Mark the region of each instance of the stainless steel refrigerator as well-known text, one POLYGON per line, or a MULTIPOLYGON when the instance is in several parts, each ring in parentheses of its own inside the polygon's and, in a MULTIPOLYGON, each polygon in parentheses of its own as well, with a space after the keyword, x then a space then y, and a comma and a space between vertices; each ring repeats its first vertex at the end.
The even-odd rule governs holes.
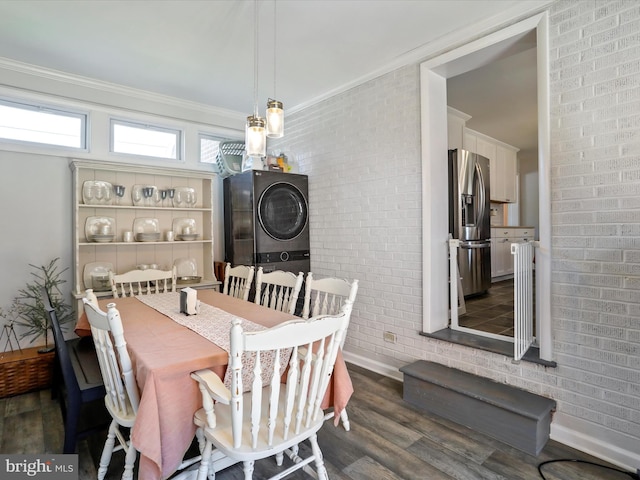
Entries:
POLYGON ((491 244, 490 239, 491 233, 490 222, 489 159, 480 155, 459 149, 449 150, 449 231, 453 238, 461 240, 460 246, 458 250, 458 264, 462 281, 462 288, 465 297, 485 293, 491 286, 491 244))

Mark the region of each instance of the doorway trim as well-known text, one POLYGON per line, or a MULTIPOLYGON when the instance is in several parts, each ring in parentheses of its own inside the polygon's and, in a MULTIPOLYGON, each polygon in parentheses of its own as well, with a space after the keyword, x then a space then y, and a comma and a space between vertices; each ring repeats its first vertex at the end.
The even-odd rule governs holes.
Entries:
POLYGON ((552 361, 551 317, 550 298, 551 285, 550 270, 551 266, 550 163, 549 61, 548 28, 548 13, 544 12, 426 61, 420 65, 422 170, 423 296, 423 332, 429 334, 448 327, 448 239, 448 212, 446 208, 437 207, 448 194, 447 141, 447 110, 446 79, 451 77, 478 68, 491 62, 500 46, 531 31, 536 30, 537 44, 538 124, 539 214, 539 247, 536 252, 536 315, 537 321, 536 336, 540 350, 540 359, 552 361))

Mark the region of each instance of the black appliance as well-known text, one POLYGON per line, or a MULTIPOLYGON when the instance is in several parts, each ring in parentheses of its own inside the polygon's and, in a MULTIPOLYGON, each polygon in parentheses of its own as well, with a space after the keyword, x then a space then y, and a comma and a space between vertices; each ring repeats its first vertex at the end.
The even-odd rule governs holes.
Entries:
POLYGON ((251 170, 224 179, 225 251, 225 260, 233 265, 253 265, 257 268, 261 266, 265 272, 280 270, 296 273, 301 272, 306 274, 310 269, 308 177, 304 175, 270 171, 251 170))

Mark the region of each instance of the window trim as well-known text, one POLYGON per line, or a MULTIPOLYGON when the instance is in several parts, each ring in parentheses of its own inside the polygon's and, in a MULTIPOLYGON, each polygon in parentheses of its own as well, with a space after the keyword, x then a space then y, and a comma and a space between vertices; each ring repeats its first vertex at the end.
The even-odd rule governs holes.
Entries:
POLYGON ((165 161, 179 162, 183 163, 185 161, 183 148, 184 146, 184 138, 185 134, 184 129, 142 121, 138 121, 129 119, 125 119, 121 117, 109 116, 109 153, 115 155, 122 155, 127 157, 143 159, 155 159, 165 161), (175 157, 169 157, 139 154, 117 151, 115 151, 115 127, 116 125, 165 133, 170 133, 175 134, 176 141, 175 150, 175 157))
POLYGON ((80 120, 80 130, 79 135, 80 143, 79 147, 49 143, 0 137, 0 143, 19 145, 33 147, 61 150, 71 150, 75 152, 87 152, 89 148, 90 111, 86 110, 63 107, 52 104, 26 100, 9 98, 0 95, 0 105, 27 111, 46 113, 71 118, 75 118, 80 120))
POLYGON ((202 157, 202 140, 204 139, 213 141, 217 141, 221 143, 229 140, 229 138, 205 132, 200 131, 197 136, 198 140, 198 163, 201 165, 212 165, 216 163, 215 158, 213 162, 203 162, 202 157))

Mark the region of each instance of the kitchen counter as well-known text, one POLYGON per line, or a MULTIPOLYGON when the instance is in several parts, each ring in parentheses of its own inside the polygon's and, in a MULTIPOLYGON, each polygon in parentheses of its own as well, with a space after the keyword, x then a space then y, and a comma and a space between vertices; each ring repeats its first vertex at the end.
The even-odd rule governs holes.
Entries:
POLYGON ((534 229, 534 227, 532 226, 524 226, 504 225, 492 225, 489 227, 494 228, 504 228, 523 229, 534 229))
POLYGON ((513 257, 511 251, 511 244, 535 240, 535 228, 530 226, 500 225, 491 225, 491 273, 492 279, 501 278, 514 274, 513 257))

